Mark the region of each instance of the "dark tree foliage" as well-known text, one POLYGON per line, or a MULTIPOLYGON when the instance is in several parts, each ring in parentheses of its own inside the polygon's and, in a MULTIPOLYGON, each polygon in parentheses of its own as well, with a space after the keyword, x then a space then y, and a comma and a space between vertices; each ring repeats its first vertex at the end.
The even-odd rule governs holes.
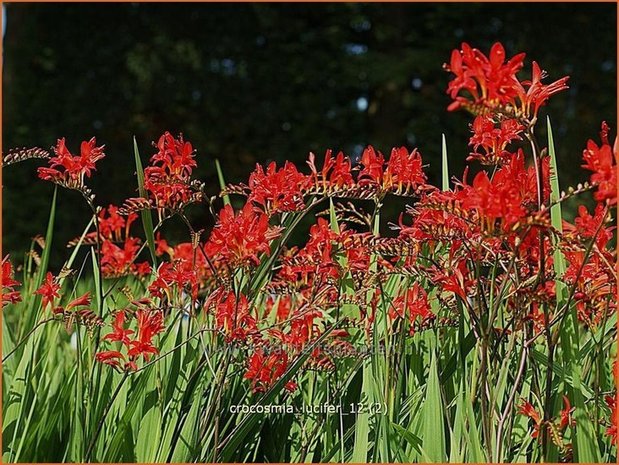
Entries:
MULTIPOLYGON (((585 180, 579 168, 581 151, 589 137, 596 137, 603 119, 616 128, 616 4, 161 4, 8 4, 4 43, 3 110, 3 150, 17 146, 52 146, 58 137, 66 137, 70 148, 78 150, 80 141, 93 136, 106 145, 107 158, 101 162, 91 183, 102 206, 136 194, 131 136, 137 137, 144 163, 152 152, 149 143, 166 130, 183 133, 199 151, 197 177, 205 181, 214 195, 218 190, 214 159, 220 159, 227 182, 244 181, 257 162, 290 160, 301 166, 311 150, 320 158, 328 147, 357 156, 366 143, 388 152, 393 145, 419 146, 432 181, 439 182, 441 132, 447 135, 451 173, 460 176, 468 152, 466 116, 445 112, 449 100, 445 93, 448 76, 440 67, 463 40, 487 52, 494 41, 503 41, 509 54, 526 51, 529 72, 531 59, 536 59, 553 79, 570 74, 570 90, 552 99, 549 108, 555 127, 562 185, 585 180)), ((36 180, 36 160, 3 170, 4 251, 20 256, 29 246, 31 238, 45 229, 53 186, 36 180)), ((85 209, 77 193, 61 192, 54 242, 59 250, 82 230, 85 209)), ((192 219, 205 228, 213 222, 200 211, 192 219)), ((179 228, 178 237, 187 240, 179 228)))

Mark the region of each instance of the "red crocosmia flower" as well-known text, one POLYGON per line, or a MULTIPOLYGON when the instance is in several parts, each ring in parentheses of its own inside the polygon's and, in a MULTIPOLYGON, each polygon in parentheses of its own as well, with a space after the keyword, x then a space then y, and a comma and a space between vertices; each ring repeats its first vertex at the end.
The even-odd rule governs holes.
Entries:
POLYGON ((16 303, 21 301, 21 296, 19 292, 14 290, 15 287, 20 286, 21 283, 13 279, 14 272, 8 254, 2 261, 2 307, 9 303, 16 303))
POLYGON ((190 178, 193 168, 197 166, 194 156, 194 150, 190 142, 184 141, 181 135, 176 139, 167 131, 159 139, 156 145, 158 151, 151 159, 151 165, 144 170, 144 186, 154 201, 157 208, 165 208, 176 209, 191 200, 190 178))
POLYGON ((569 426, 571 427, 575 425, 575 420, 572 416, 573 412, 574 412, 575 408, 571 407, 569 399, 567 396, 563 395, 563 399, 564 407, 560 413, 560 428, 563 429, 567 428, 569 426))
POLYGON ((181 290, 189 289, 189 292, 193 300, 197 300, 198 288, 198 284, 195 270, 190 261, 181 259, 177 259, 172 262, 162 262, 157 271, 157 275, 155 279, 149 287, 149 291, 152 296, 160 298, 166 296, 171 300, 174 288, 181 290))
POLYGON ((617 408, 616 393, 613 397, 609 395, 605 396, 605 400, 608 406, 611 410, 610 419, 610 426, 606 430, 606 435, 611 437, 613 445, 617 448, 617 443, 618 439, 617 432, 618 412, 617 408))
MULTIPOLYGON (((243 378, 251 380, 251 388, 254 393, 264 392, 278 380, 285 371, 288 365, 288 355, 284 352, 280 351, 266 354, 262 348, 258 348, 251 356, 248 363, 248 368, 243 378)), ((295 382, 287 382, 285 388, 292 391, 297 388, 295 382)))
POLYGON ((283 341, 289 346, 295 349, 300 350, 316 336, 319 335, 319 331, 317 327, 317 323, 323 316, 322 311, 315 309, 313 310, 303 311, 291 316, 290 332, 286 334, 283 341))
MULTIPOLYGON (((102 272, 104 277, 116 277, 138 272, 138 268, 135 262, 140 246, 140 239, 132 237, 126 237, 122 248, 113 243, 109 240, 104 240, 101 247, 101 264, 102 272)), ((150 268, 148 264, 144 265, 142 263, 139 270, 142 274, 146 269, 146 265, 150 268)))
POLYGON ((79 156, 73 156, 67 148, 64 138, 58 140, 57 145, 53 148, 55 156, 49 159, 49 163, 50 167, 39 167, 38 172, 39 178, 49 181, 66 185, 71 188, 79 188, 83 185, 84 177, 90 177, 95 168, 95 163, 106 156, 103 151, 104 146, 96 147, 96 140, 94 137, 87 141, 82 142, 79 156))
POLYGON ((532 65, 532 80, 520 82, 516 74, 522 69, 525 54, 521 53, 506 61, 504 46, 499 43, 493 44, 488 57, 478 50, 472 48, 464 42, 460 51, 453 50, 450 64, 445 64, 444 68, 456 75, 448 85, 447 92, 454 101, 447 108, 451 111, 461 108, 468 109, 475 113, 499 112, 532 120, 536 118, 539 108, 544 105, 551 96, 567 88, 566 84, 569 77, 564 77, 548 85, 542 85, 541 80, 546 76, 535 61, 532 65))
POLYGON ((384 174, 383 188, 393 190, 397 193, 405 192, 416 189, 420 186, 425 185, 427 178, 424 172, 420 153, 415 148, 411 153, 404 147, 393 148, 384 174))
POLYGON ((121 352, 117 351, 103 351, 96 354, 95 358, 98 362, 106 364, 115 367, 120 367, 121 362, 124 362, 125 356, 121 352))
POLYGON ((429 305, 427 293, 418 283, 414 283, 413 286, 395 299, 390 310, 391 319, 397 317, 404 318, 408 314, 410 325, 410 334, 414 336, 415 330, 415 325, 417 319, 423 324, 434 317, 429 305))
POLYGON ((531 81, 523 81, 522 86, 528 88, 526 94, 520 96, 521 104, 521 110, 522 114, 531 116, 536 119, 540 107, 546 104, 549 98, 553 95, 561 91, 568 89, 567 82, 570 76, 566 76, 548 85, 543 85, 540 81, 546 77, 545 71, 542 71, 537 62, 532 61, 532 77, 531 81))
POLYGON ((609 264, 613 259, 611 254, 604 256, 600 253, 592 254, 585 263, 585 251, 564 249, 563 252, 569 264, 563 278, 568 285, 575 286, 574 298, 579 320, 593 327, 597 326, 603 319, 608 312, 612 312, 616 307, 617 280, 613 269, 609 264))
POLYGON ((215 306, 215 314, 217 327, 225 333, 227 341, 238 340, 245 341, 248 336, 257 331, 256 320, 249 312, 249 304, 245 295, 240 294, 238 300, 234 292, 229 291, 221 297, 215 306))
POLYGON ((134 335, 134 331, 130 329, 125 329, 126 318, 126 314, 124 310, 120 310, 115 313, 114 320, 112 324, 113 331, 103 337, 103 340, 107 340, 113 342, 121 342, 124 346, 129 346, 130 340, 130 336, 134 335))
POLYGON ((292 297, 289 295, 284 295, 280 297, 280 298, 277 304, 276 315, 276 322, 282 322, 288 319, 291 313, 292 309, 292 297))
POLYGON ((165 239, 161 237, 161 233, 157 232, 155 240, 156 254, 157 256, 161 256, 165 254, 169 254, 172 250, 172 248, 165 239))
POLYGON ((81 306, 89 306, 91 303, 90 293, 86 291, 86 293, 70 302, 66 307, 66 310, 70 310, 81 306))
POLYGON ((500 220, 504 231, 525 215, 526 211, 522 205, 522 199, 519 192, 519 186, 511 180, 502 178, 499 170, 491 180, 485 171, 481 171, 475 177, 471 186, 465 186, 459 194, 463 208, 477 211, 483 230, 490 232, 495 231, 495 221, 500 220))
POLYGON ((136 311, 137 325, 137 337, 129 342, 130 348, 128 352, 129 357, 134 360, 141 356, 146 361, 150 360, 151 355, 159 353, 158 349, 153 345, 152 338, 164 330, 163 315, 161 311, 143 310, 136 311))
POLYGON ((124 237, 130 237, 129 230, 132 224, 137 218, 137 213, 131 213, 125 217, 119 214, 119 208, 113 205, 109 205, 108 207, 101 210, 98 215, 99 230, 102 237, 115 242, 122 242, 124 237))
POLYGON ((452 292, 463 300, 467 301, 467 290, 473 289, 474 280, 470 278, 470 273, 467 267, 467 262, 464 260, 459 260, 454 268, 453 266, 450 271, 442 270, 433 276, 433 281, 440 285, 443 291, 448 292, 452 292))
POLYGON ((532 405, 532 404, 527 401, 523 399, 521 404, 519 407, 519 413, 528 417, 534 421, 534 429, 531 435, 533 438, 537 438, 539 434, 539 430, 542 423, 542 418, 532 405))
POLYGON ((590 179, 592 184, 596 185, 597 189, 593 196, 598 202, 603 202, 607 201, 611 206, 617 204, 617 154, 613 150, 608 141, 609 126, 604 122, 602 124, 601 137, 602 143, 599 147, 593 140, 589 140, 586 148, 583 153, 583 158, 585 162, 582 167, 593 172, 590 179))
POLYGON ((287 161, 284 166, 278 170, 275 162, 271 162, 265 171, 261 165, 257 165, 255 170, 250 176, 248 186, 250 190, 248 201, 260 206, 265 213, 270 214, 279 212, 296 211, 302 210, 305 205, 303 199, 304 191, 308 183, 309 178, 298 171, 294 164, 287 161))
POLYGON ((314 284, 323 284, 327 281, 338 278, 340 271, 340 266, 335 262, 334 254, 337 247, 338 235, 331 227, 328 221, 324 218, 318 218, 317 223, 311 226, 309 233, 309 238, 305 246, 290 257, 286 257, 280 275, 283 280, 293 282, 299 280, 307 283, 314 282, 314 284))
POLYGON ((327 190, 331 187, 340 188, 354 186, 354 180, 352 174, 352 164, 349 158, 344 155, 343 152, 339 152, 334 159, 332 155, 332 150, 327 150, 326 152, 322 170, 319 173, 315 165, 315 155, 311 152, 307 163, 311 169, 313 180, 315 186, 327 190))
POLYGON ((524 126, 515 119, 506 119, 501 121, 498 127, 494 120, 489 115, 479 115, 475 119, 471 126, 474 135, 470 139, 469 145, 473 146, 474 152, 471 153, 467 160, 478 160, 485 164, 497 164, 509 159, 512 154, 506 150, 507 145, 516 140, 522 140, 521 136, 524 126))
POLYGON ((49 304, 53 305, 54 298, 60 298, 59 291, 61 287, 56 281, 53 276, 51 272, 47 272, 45 282, 34 293, 42 296, 42 305, 44 310, 49 304))
POLYGON ((270 254, 270 242, 280 235, 280 230, 269 226, 268 217, 265 213, 255 212, 248 202, 236 216, 231 205, 226 205, 220 212, 218 221, 212 231, 205 248, 207 255, 224 261, 230 265, 249 264, 257 265, 259 261, 258 254, 270 254))
POLYGON ((519 90, 519 84, 516 74, 522 69, 525 54, 521 53, 505 62, 506 57, 504 47, 498 42, 492 46, 489 57, 487 57, 477 49, 472 48, 464 42, 460 51, 453 50, 450 64, 444 64, 445 69, 455 74, 455 78, 449 83, 447 92, 454 101, 449 107, 450 111, 463 107, 482 104, 490 107, 494 107, 511 103, 518 94, 519 90), (467 91, 468 97, 460 95, 462 91, 467 91))
POLYGON ((565 230, 576 232, 582 239, 588 239, 593 238, 597 234, 595 241, 597 246, 601 250, 605 249, 608 242, 612 239, 614 227, 607 228, 602 225, 605 220, 606 210, 602 204, 597 204, 593 216, 589 213, 586 206, 582 205, 578 206, 578 215, 574 220, 574 225, 565 222, 565 230))
POLYGON ((364 151, 361 157, 360 162, 363 167, 359 173, 358 178, 358 183, 361 185, 381 185, 383 180, 383 176, 385 164, 384 158, 381 152, 377 152, 372 146, 368 146, 364 151))

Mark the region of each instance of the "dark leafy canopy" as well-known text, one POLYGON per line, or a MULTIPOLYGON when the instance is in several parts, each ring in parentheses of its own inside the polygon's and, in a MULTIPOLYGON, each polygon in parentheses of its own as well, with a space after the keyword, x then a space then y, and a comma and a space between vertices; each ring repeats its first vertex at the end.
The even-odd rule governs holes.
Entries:
MULTIPOLYGON (((440 133, 446 133, 450 151, 462 164, 450 161, 451 172, 460 174, 467 154, 467 134, 462 115, 445 112, 450 99, 443 93, 449 76, 440 70, 452 50, 464 40, 486 50, 495 40, 502 40, 509 54, 525 49, 554 77, 570 74, 570 92, 552 102, 553 114, 559 115, 556 132, 561 180, 568 185, 583 180, 578 161, 586 140, 596 134, 603 118, 616 128, 615 102, 616 62, 616 6, 611 4, 489 4, 338 4, 308 5, 244 4, 240 5, 178 4, 13 4, 6 6, 7 24, 4 46, 4 105, 3 150, 17 146, 49 146, 64 135, 72 149, 92 135, 106 145, 107 156, 92 184, 102 206, 134 195, 132 143, 127 134, 135 134, 146 158, 148 144, 165 130, 185 133, 198 149, 199 167, 196 173, 215 195, 218 184, 213 159, 219 157, 228 183, 243 180, 256 162, 292 160, 301 165, 310 150, 321 156, 328 147, 356 156, 367 142, 383 150, 399 145, 418 146, 430 166, 428 173, 436 184, 440 175, 440 133)), ((50 185, 35 182, 37 161, 27 161, 4 171, 4 250, 19 255, 27 248, 31 237, 43 230, 49 209, 50 185)), ((69 198, 75 193, 62 193, 56 244, 59 248, 83 228, 80 203, 69 198)))

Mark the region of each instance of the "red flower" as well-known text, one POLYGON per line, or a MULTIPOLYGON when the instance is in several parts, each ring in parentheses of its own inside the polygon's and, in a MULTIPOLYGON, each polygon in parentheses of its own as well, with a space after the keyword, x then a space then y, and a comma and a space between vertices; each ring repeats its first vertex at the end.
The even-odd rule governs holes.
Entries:
POLYGON ((60 296, 58 292, 61 287, 55 280, 51 272, 46 273, 46 279, 44 283, 34 293, 42 296, 42 306, 44 310, 48 305, 53 304, 54 298, 59 298, 60 296))
POLYGON ((353 186, 354 182, 351 170, 351 160, 341 152, 338 153, 335 159, 332 156, 332 150, 327 150, 326 152, 322 170, 319 173, 314 163, 315 159, 315 155, 311 152, 307 163, 311 170, 315 186, 327 189, 330 187, 335 187, 340 188, 348 186, 353 186))
POLYGON ((153 337, 164 331, 163 319, 163 315, 161 311, 153 310, 136 310, 137 326, 138 330, 136 339, 129 341, 130 348, 128 354, 131 359, 135 360, 141 356, 145 361, 149 360, 151 355, 159 353, 158 349, 153 345, 152 341, 153 337))
POLYGON ((279 229, 270 227, 266 214, 255 211, 248 202, 236 216, 231 205, 226 205, 220 212, 218 221, 213 229, 204 250, 208 255, 227 262, 230 266, 242 264, 252 264, 256 265, 260 262, 258 255, 262 253, 269 255, 270 251, 270 242, 279 235, 279 229))
POLYGON ((165 208, 176 209, 191 200, 192 193, 189 184, 192 171, 197 164, 194 158, 194 151, 190 142, 184 141, 181 134, 176 140, 169 132, 165 132, 159 139, 156 145, 158 152, 151 159, 151 165, 144 170, 144 187, 150 194, 158 208, 165 208))
POLYGON ((2 261, 2 307, 9 303, 16 303, 21 301, 21 296, 19 292, 14 290, 14 287, 19 286, 21 283, 13 279, 13 269, 8 254, 2 261))
POLYGON ((396 298, 393 302, 393 306, 390 310, 391 317, 393 318, 397 315, 403 319, 408 312, 411 336, 415 333, 415 323, 418 318, 422 324, 435 316, 430 309, 427 293, 418 283, 414 283, 412 287, 396 298))
POLYGON ((522 82, 523 86, 528 88, 525 95, 520 96, 522 102, 521 107, 523 114, 532 116, 536 118, 540 107, 546 104, 547 100, 553 95, 561 91, 568 89, 567 82, 570 76, 566 76, 548 85, 542 85, 541 80, 546 77, 546 73, 541 70, 537 62, 532 61, 532 80, 522 82))
POLYGON ((433 281, 439 284, 444 292, 451 292, 460 297, 463 301, 467 301, 467 292, 474 288, 475 281, 470 277, 471 273, 468 269, 466 260, 458 260, 455 266, 449 267, 449 271, 446 269, 436 273, 433 277, 433 281))
POLYGON ((257 165, 255 171, 250 175, 249 182, 250 195, 247 202, 252 202, 260 206, 265 213, 270 214, 279 212, 294 211, 298 211, 303 209, 305 205, 303 201, 304 190, 308 182, 308 177, 298 172, 294 164, 287 161, 284 166, 278 170, 275 162, 271 162, 265 171, 261 165, 257 165))
POLYGON ((119 214, 119 208, 110 204, 108 207, 101 210, 98 215, 99 230, 101 235, 105 238, 117 242, 122 242, 124 237, 128 237, 130 236, 129 232, 131 225, 137 218, 137 213, 131 213, 125 217, 119 214))
POLYGON ((532 81, 519 81, 516 74, 522 69, 525 53, 520 53, 506 62, 504 47, 498 42, 492 46, 489 57, 463 42, 461 51, 453 50, 450 65, 445 64, 444 68, 456 75, 448 85, 447 92, 454 101, 447 107, 450 111, 462 108, 469 109, 475 113, 500 112, 530 119, 536 119, 539 108, 546 103, 550 96, 567 88, 566 82, 570 77, 564 77, 546 86, 540 82, 545 76, 536 62, 532 64, 532 81))
POLYGON ((570 427, 575 425, 575 420, 572 416, 575 409, 571 407, 569 399, 567 396, 563 395, 563 399, 564 407, 560 413, 560 425, 559 425, 561 429, 565 429, 566 427, 571 426, 570 427))
POLYGON ((613 445, 617 446, 617 439, 618 441, 617 432, 617 425, 619 413, 617 407, 616 394, 613 396, 608 395, 604 397, 607 404, 611 411, 610 418, 610 426, 606 430, 606 435, 611 437, 613 445))
POLYGON ((596 204, 594 215, 590 215, 585 205, 578 206, 578 215, 574 220, 574 226, 566 224, 566 229, 575 230, 579 236, 585 239, 593 238, 597 234, 595 241, 597 246, 601 250, 605 249, 607 244, 613 237, 613 228, 607 228, 602 225, 605 220, 605 207, 601 204, 596 204))
MULTIPOLYGON (((262 348, 258 348, 251 356, 248 363, 248 368, 244 376, 245 379, 250 379, 253 393, 264 392, 276 382, 285 371, 288 365, 288 355, 284 352, 274 352, 267 355, 262 348)), ((290 381, 284 386, 287 390, 292 391, 296 389, 296 384, 290 381)))
POLYGON ((146 273, 150 272, 150 266, 146 263, 139 266, 134 263, 137 257, 137 254, 140 248, 140 239, 128 236, 125 240, 122 248, 116 245, 109 240, 104 240, 101 247, 101 266, 104 277, 113 277, 122 276, 133 273, 146 273))
POLYGON ((241 294, 238 300, 234 292, 230 291, 217 298, 218 301, 215 306, 215 315, 217 327, 224 331, 227 341, 238 340, 244 341, 248 336, 257 331, 256 320, 249 312, 249 304, 245 295, 241 294))
POLYGON ((523 206, 518 186, 510 180, 504 179, 496 174, 491 181, 485 171, 481 171, 475 177, 471 186, 465 186, 459 195, 463 208, 477 211, 483 229, 490 232, 495 231, 495 221, 500 219, 504 230, 508 228, 525 215, 526 211, 523 206))
POLYGON ((197 299, 198 289, 198 284, 195 270, 190 260, 177 259, 173 263, 167 262, 162 262, 158 269, 156 278, 149 287, 150 294, 155 297, 162 298, 165 294, 170 299, 174 287, 180 290, 188 289, 193 300, 197 299))
POLYGON ((595 199, 600 202, 608 201, 612 205, 617 204, 617 154, 614 153, 608 141, 609 126, 603 121, 600 135, 603 144, 599 147, 593 140, 589 140, 586 148, 583 153, 583 158, 585 162, 582 167, 594 173, 591 176, 591 183, 597 186, 597 190, 594 195, 595 199))
POLYGON ((368 146, 362 154, 360 162, 363 167, 359 173, 358 178, 358 183, 361 185, 378 185, 382 184, 385 161, 381 152, 377 152, 372 146, 368 146))
POLYGON ((50 167, 39 167, 38 172, 39 178, 49 181, 66 185, 72 188, 78 188, 83 185, 84 177, 91 177, 91 172, 95 170, 95 163, 106 156, 103 151, 104 146, 97 147, 95 138, 93 137, 88 141, 81 142, 80 156, 73 156, 69 151, 66 146, 64 138, 58 140, 56 145, 53 149, 56 156, 49 159, 49 163, 50 167))
POLYGON ((89 306, 91 303, 90 293, 86 291, 86 293, 70 302, 66 307, 66 310, 70 310, 81 306, 89 306))
POLYGON ((542 419, 539 413, 535 409, 532 404, 525 400, 521 400, 523 401, 519 407, 519 413, 526 416, 530 418, 534 421, 534 429, 531 435, 534 438, 538 437, 540 427, 542 423, 542 419))
POLYGON ((520 86, 516 74, 523 68, 524 53, 520 53, 505 62, 505 51, 503 45, 497 42, 492 47, 488 58, 477 49, 472 48, 464 42, 460 51, 456 50, 452 52, 450 65, 445 64, 444 68, 457 76, 449 83, 447 92, 454 101, 449 107, 450 111, 463 107, 480 104, 494 107, 511 103, 518 94, 520 86), (467 91, 471 97, 467 98, 459 95, 463 91, 467 91))
POLYGON ((132 303, 138 306, 135 316, 137 321, 137 335, 130 329, 125 329, 126 318, 126 314, 124 310, 116 312, 112 326, 112 332, 103 337, 103 340, 115 342, 121 342, 122 346, 127 352, 126 356, 120 351, 103 351, 96 354, 96 360, 103 363, 119 368, 121 362, 126 361, 124 368, 125 371, 133 371, 137 370, 137 361, 141 357, 147 362, 153 354, 160 353, 153 343, 153 338, 164 330, 163 317, 163 313, 158 310, 153 310, 143 307, 149 301, 138 301, 132 303))
POLYGON ((117 351, 103 351, 99 352, 95 355, 95 359, 99 362, 115 367, 119 367, 121 362, 125 360, 124 356, 121 352, 117 351))
POLYGON ((471 126, 474 135, 470 139, 469 145, 473 146, 473 151, 467 159, 472 160, 476 159, 485 164, 496 164, 509 158, 511 154, 506 149, 507 145, 515 140, 521 140, 520 135, 525 127, 514 119, 506 119, 501 121, 499 127, 497 127, 495 121, 490 117, 486 115, 479 115, 475 119, 471 126), (478 151, 481 148, 483 152, 478 151))
POLYGON ((120 310, 115 313, 114 320, 112 327, 113 331, 103 337, 103 340, 108 340, 114 342, 120 342, 124 345, 128 346, 130 342, 130 336, 134 334, 134 331, 130 329, 125 329, 126 315, 125 310, 120 310))
POLYGON ((398 193, 406 192, 410 190, 415 190, 426 183, 427 178, 424 172, 420 153, 415 149, 410 153, 404 146, 397 148, 393 148, 384 174, 383 187, 386 189, 391 189, 398 193))
POLYGON ((156 253, 157 256, 161 256, 165 254, 169 254, 171 252, 172 248, 165 239, 161 237, 161 233, 157 232, 155 239, 156 253))

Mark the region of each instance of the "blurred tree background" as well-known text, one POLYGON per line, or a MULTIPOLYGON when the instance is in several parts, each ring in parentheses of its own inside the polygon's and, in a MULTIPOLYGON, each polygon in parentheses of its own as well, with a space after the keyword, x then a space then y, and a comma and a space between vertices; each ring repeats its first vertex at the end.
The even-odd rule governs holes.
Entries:
MULTIPOLYGON (((301 168, 310 150, 320 159, 328 147, 357 157, 365 144, 371 144, 388 154, 392 146, 419 147, 432 182, 439 183, 441 133, 446 133, 451 173, 460 177, 468 151, 468 115, 445 112, 449 101, 445 91, 449 76, 440 67, 463 40, 486 52, 496 40, 503 42, 510 56, 520 51, 528 52, 524 76, 530 72, 530 59, 536 59, 549 74, 548 82, 569 73, 570 90, 555 97, 547 108, 552 116, 559 156, 561 185, 565 186, 587 179, 579 167, 582 150, 588 138, 597 138, 602 119, 616 128, 616 7, 615 3, 436 4, 133 4, 5 4, 3 99, 3 150, 18 146, 52 146, 58 137, 66 137, 70 149, 78 151, 80 142, 93 136, 106 145, 106 155, 90 182, 100 204, 119 203, 136 192, 131 136, 136 135, 144 163, 153 152, 151 144, 164 130, 183 134, 199 150, 196 177, 206 182, 213 194, 219 192, 214 161, 220 159, 227 182, 245 181, 257 162, 292 160, 301 168)), ((11 252, 18 262, 35 234, 44 233, 54 186, 36 180, 37 161, 29 161, 3 170, 3 253, 11 252)), ((66 241, 82 233, 88 212, 76 192, 60 192, 55 232, 56 266, 62 263, 66 241)), ((193 219, 206 228, 213 221, 200 209, 193 219)), ((171 235, 187 241, 185 234, 172 226, 171 235)))

